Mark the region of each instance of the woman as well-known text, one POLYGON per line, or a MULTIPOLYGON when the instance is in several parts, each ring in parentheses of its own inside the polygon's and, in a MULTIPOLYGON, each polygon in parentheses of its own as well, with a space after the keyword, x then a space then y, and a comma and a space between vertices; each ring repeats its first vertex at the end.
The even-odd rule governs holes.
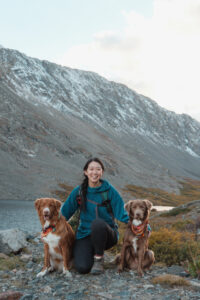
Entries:
POLYGON ((100 274, 104 271, 103 266, 103 259, 104 251, 110 248, 116 244, 118 240, 119 234, 117 230, 117 224, 114 223, 114 218, 125 223, 128 223, 129 218, 127 213, 124 208, 124 203, 121 197, 114 187, 111 186, 108 181, 102 179, 104 168, 103 163, 97 158, 93 158, 88 160, 84 167, 84 179, 81 185, 75 188, 71 193, 66 201, 61 208, 61 212, 67 220, 71 217, 80 206, 80 223, 76 235, 76 239, 73 252, 74 256, 74 264, 78 272, 83 274, 91 272, 93 274, 100 274))

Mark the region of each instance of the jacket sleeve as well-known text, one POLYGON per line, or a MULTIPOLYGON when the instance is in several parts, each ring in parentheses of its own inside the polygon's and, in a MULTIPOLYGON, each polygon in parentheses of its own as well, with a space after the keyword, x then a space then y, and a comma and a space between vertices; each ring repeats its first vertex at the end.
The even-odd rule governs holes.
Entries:
POLYGON ((124 207, 124 202, 122 198, 118 192, 112 186, 109 193, 110 195, 111 205, 113 210, 114 216, 117 220, 122 221, 120 222, 128 223, 129 219, 128 213, 127 212, 124 207))
POLYGON ((79 192, 79 187, 76 187, 70 194, 67 199, 63 204, 61 208, 61 214, 67 219, 65 220, 69 220, 78 208, 77 196, 79 192))

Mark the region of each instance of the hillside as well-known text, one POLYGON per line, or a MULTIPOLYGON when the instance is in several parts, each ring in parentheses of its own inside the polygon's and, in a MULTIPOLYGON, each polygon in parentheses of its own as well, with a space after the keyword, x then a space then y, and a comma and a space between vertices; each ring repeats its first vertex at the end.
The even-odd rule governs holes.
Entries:
POLYGON ((0 154, 1 176, 0 186, 2 191, 0 199, 24 199, 31 200, 39 196, 50 195, 52 190, 58 188, 58 183, 65 182, 73 187, 81 182, 82 168, 86 160, 93 155, 101 158, 105 164, 106 170, 105 176, 115 186, 121 189, 127 184, 139 186, 160 188, 169 192, 179 192, 181 179, 189 178, 200 181, 200 123, 186 115, 178 115, 159 106, 156 102, 133 91, 121 84, 109 81, 95 73, 72 69, 29 57, 17 51, 4 48, 0 48, 0 154))

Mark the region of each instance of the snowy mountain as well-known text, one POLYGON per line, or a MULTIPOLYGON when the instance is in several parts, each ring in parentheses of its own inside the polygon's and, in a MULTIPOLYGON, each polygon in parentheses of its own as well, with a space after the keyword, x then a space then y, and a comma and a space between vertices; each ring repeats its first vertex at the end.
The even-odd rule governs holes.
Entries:
POLYGON ((177 191, 179 186, 179 179, 188 177, 200 180, 200 123, 185 114, 179 115, 160 107, 157 103, 148 98, 138 94, 124 85, 109 81, 95 73, 72 69, 29 57, 17 51, 4 48, 0 48, 0 112, 1 132, 0 141, 1 161, 5 168, 3 173, 4 179, 2 186, 9 190, 11 185, 16 187, 16 191, 3 195, 9 199, 15 195, 31 199, 39 194, 48 194, 50 189, 56 187, 58 182, 67 182, 74 185, 80 183, 82 168, 88 157, 95 155, 101 157, 105 163, 107 171, 106 176, 115 186, 122 187, 126 184, 159 187, 164 189, 177 191), (27 191, 22 191, 25 184, 27 191), (20 178, 17 174, 21 174, 20 178))

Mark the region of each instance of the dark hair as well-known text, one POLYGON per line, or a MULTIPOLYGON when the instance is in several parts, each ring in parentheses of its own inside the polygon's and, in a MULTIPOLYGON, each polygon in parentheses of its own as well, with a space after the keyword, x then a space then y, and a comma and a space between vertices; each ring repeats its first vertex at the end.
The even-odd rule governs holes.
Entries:
MULTIPOLYGON (((88 183, 88 178, 84 173, 84 178, 80 187, 81 204, 80 209, 84 211, 86 210, 87 193, 88 183)), ((96 162, 100 164, 102 168, 103 172, 104 170, 104 166, 100 159, 95 157, 93 158, 92 158, 88 160, 83 168, 83 171, 87 171, 88 168, 90 163, 92 162, 96 162)))

